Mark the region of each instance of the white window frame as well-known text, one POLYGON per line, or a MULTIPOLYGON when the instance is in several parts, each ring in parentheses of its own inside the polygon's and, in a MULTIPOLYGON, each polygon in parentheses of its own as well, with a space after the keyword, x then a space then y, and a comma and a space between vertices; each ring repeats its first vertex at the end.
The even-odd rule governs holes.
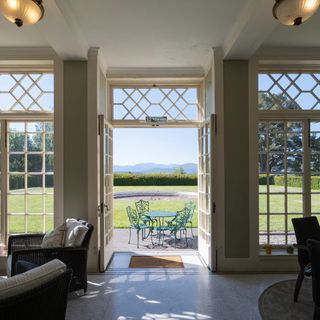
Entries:
MULTIPOLYGON (((251 176, 251 182, 254 188, 254 194, 253 209, 256 216, 254 220, 256 229, 250 234, 254 235, 253 243, 251 242, 251 248, 255 248, 258 250, 258 254, 261 254, 261 247, 259 243, 259 183, 257 179, 259 175, 258 160, 259 147, 258 142, 258 123, 262 121, 304 121, 305 125, 306 125, 308 121, 320 121, 320 110, 258 110, 258 102, 256 98, 255 108, 251 114, 252 125, 251 130, 251 133, 255 135, 252 138, 253 146, 252 151, 255 155, 250 159, 255 160, 254 169, 254 176, 251 176)), ((320 73, 320 66, 312 65, 312 66, 301 63, 283 64, 268 63, 265 61, 261 64, 258 63, 257 71, 255 74, 255 81, 256 85, 252 87, 256 90, 256 97, 258 97, 258 77, 261 72, 279 73, 292 72, 311 72, 320 73)), ((310 149, 308 143, 308 138, 309 128, 305 128, 306 133, 304 133, 304 159, 303 166, 304 184, 303 193, 304 201, 303 216, 308 216, 311 211, 311 200, 310 177, 310 149)), ((280 245, 279 248, 283 248, 280 245)))
MULTIPOLYGON (((60 187, 63 182, 63 172, 61 172, 61 157, 63 160, 63 154, 59 150, 56 154, 56 149, 61 149, 64 143, 60 140, 64 137, 61 136, 56 140, 55 132, 60 130, 56 130, 62 127, 63 121, 56 122, 63 110, 63 104, 60 109, 60 112, 56 112, 57 108, 57 102, 61 102, 62 94, 62 89, 58 83, 61 79, 63 74, 62 71, 63 66, 58 58, 54 57, 54 59, 50 56, 49 60, 44 60, 40 62, 36 60, 26 64, 26 60, 8 61, 0 62, 0 73, 12 73, 16 72, 29 73, 36 72, 47 73, 52 73, 54 76, 54 110, 52 113, 46 112, 0 112, 0 120, 2 124, 1 129, 2 140, 1 141, 1 150, 6 151, 6 132, 6 121, 49 121, 54 123, 54 174, 55 178, 54 187, 54 225, 60 222, 62 210, 59 207, 59 214, 57 214, 56 205, 59 202, 55 190, 58 184, 60 187), (58 168, 60 178, 56 180, 56 166, 58 168)), ((1 194, 5 194, 5 196, 1 196, 1 209, 0 244, 6 244, 8 235, 7 214, 7 199, 6 197, 8 188, 7 183, 7 165, 6 152, 4 155, 5 160, 1 162, 1 171, 2 175, 1 184, 1 194)), ((59 200, 61 197, 59 193, 59 200)))
POLYGON ((172 87, 177 88, 181 87, 184 88, 186 87, 197 88, 198 93, 199 115, 198 119, 190 121, 188 120, 170 120, 166 122, 156 124, 157 127, 167 127, 198 128, 201 123, 205 120, 204 91, 203 83, 204 79, 200 78, 191 79, 179 78, 165 80, 163 79, 154 78, 146 79, 142 78, 140 79, 127 79, 117 80, 109 79, 107 82, 108 99, 107 104, 107 121, 111 123, 114 128, 135 127, 147 127, 156 126, 145 121, 137 120, 113 120, 113 97, 112 93, 114 88, 139 88, 144 87, 148 88, 157 87, 169 88, 172 87))

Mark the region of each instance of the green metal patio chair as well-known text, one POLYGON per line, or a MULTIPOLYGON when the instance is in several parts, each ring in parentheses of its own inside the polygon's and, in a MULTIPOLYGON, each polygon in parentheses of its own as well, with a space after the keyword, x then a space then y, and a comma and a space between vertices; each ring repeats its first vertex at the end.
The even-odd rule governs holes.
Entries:
POLYGON ((193 228, 192 222, 194 213, 196 206, 196 204, 191 201, 189 201, 189 202, 185 204, 185 208, 186 207, 190 209, 190 214, 186 224, 190 224, 191 228, 192 239, 193 237, 194 239, 193 228))
MULTIPOLYGON (((153 226, 154 223, 157 222, 157 219, 151 219, 145 215, 147 212, 151 212, 150 211, 149 201, 146 201, 142 199, 134 203, 138 214, 140 218, 143 222, 144 224, 153 226)), ((143 234, 143 238, 147 238, 145 236, 145 234, 143 234)), ((144 233, 144 231, 142 232, 144 233)))
MULTIPOLYGON (((147 225, 140 219, 139 215, 135 209, 131 208, 131 206, 128 206, 126 209, 128 217, 130 224, 130 229, 129 227, 130 232, 129 239, 128 243, 130 244, 131 238, 131 230, 134 229, 137 231, 137 248, 139 248, 139 234, 140 230, 144 230, 152 228, 152 226, 148 225, 147 225)), ((142 233, 142 240, 144 239, 142 233)))
POLYGON ((177 233, 178 232, 180 232, 180 240, 181 238, 181 234, 182 230, 185 234, 185 239, 187 244, 187 231, 186 233, 187 227, 187 223, 190 217, 191 212, 190 208, 186 206, 185 208, 179 211, 177 211, 177 215, 176 216, 173 220, 168 222, 167 230, 170 230, 172 236, 173 234, 174 238, 174 244, 176 247, 177 233))

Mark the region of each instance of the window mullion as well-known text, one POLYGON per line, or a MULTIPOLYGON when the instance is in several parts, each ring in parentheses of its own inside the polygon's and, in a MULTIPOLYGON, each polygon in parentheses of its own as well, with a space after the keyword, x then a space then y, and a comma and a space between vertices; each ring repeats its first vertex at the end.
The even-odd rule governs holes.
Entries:
POLYGON ((310 129, 310 120, 304 120, 304 133, 303 138, 304 154, 303 169, 304 167, 303 180, 303 190, 304 204, 304 208, 303 215, 306 216, 310 216, 311 214, 311 179, 310 166, 311 148, 309 143, 310 129))
POLYGON ((8 235, 7 226, 7 203, 6 199, 7 189, 7 159, 6 155, 7 143, 7 136, 6 123, 5 119, 0 121, 1 129, 1 143, 0 147, 1 153, 1 162, 0 166, 1 170, 1 221, 1 239, 0 239, 2 243, 6 243, 7 233, 8 235))

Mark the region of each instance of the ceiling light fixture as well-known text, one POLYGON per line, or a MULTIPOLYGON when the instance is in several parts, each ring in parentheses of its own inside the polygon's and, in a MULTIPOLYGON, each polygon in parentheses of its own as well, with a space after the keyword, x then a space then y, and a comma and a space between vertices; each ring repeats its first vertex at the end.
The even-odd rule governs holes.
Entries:
POLYGON ((24 25, 32 25, 36 23, 41 20, 44 14, 44 8, 42 4, 42 0, 0 0, 0 10, 6 19, 20 27, 24 25))
POLYGON ((320 0, 276 0, 273 9, 273 16, 278 20, 284 25, 289 26, 297 26, 304 22, 312 16, 318 9, 320 4, 320 0))

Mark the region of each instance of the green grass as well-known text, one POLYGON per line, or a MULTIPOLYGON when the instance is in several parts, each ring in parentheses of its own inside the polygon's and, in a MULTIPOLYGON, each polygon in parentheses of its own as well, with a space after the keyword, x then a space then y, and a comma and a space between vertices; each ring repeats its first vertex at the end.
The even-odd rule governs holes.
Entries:
POLYGON ((46 192, 51 194, 42 195, 37 193, 41 193, 41 189, 37 188, 31 188, 27 191, 31 194, 26 195, 22 194, 25 191, 21 190, 17 190, 11 191, 12 194, 8 195, 9 229, 9 233, 34 232, 39 232, 43 231, 42 226, 45 225, 45 230, 51 230, 53 227, 53 188, 47 188, 46 192), (42 212, 48 213, 43 222, 42 212), (27 222, 27 231, 24 227, 27 222), (23 215, 26 212, 28 212, 28 216, 23 215))
MULTIPOLYGON (((287 206, 288 214, 286 222, 285 217, 283 214, 285 211, 285 195, 281 194, 275 194, 278 192, 284 192, 284 186, 270 186, 269 204, 270 220, 270 232, 284 232, 286 223, 288 232, 293 232, 293 228, 292 224, 291 219, 297 217, 301 217, 303 212, 303 194, 289 194, 295 192, 302 192, 302 188, 294 187, 288 187, 287 206)), ((259 194, 259 210, 260 214, 259 219, 259 228, 260 232, 267 232, 267 216, 262 214, 267 212, 267 195, 263 195, 259 194)), ((314 213, 320 213, 320 194, 312 195, 311 204, 311 211, 314 213)), ((260 192, 266 192, 267 189, 266 186, 260 186, 260 192)), ((319 192, 319 190, 312 190, 312 192, 319 192)))
MULTIPOLYGON (((135 209, 135 201, 138 200, 130 199, 121 200, 117 199, 119 200, 114 200, 114 228, 125 228, 129 227, 129 223, 126 211, 126 206, 131 206, 135 209)), ((188 199, 180 199, 176 200, 154 200, 149 201, 150 205, 150 211, 156 211, 160 210, 165 211, 171 211, 175 212, 184 208, 185 203, 189 201, 188 199)), ((197 228, 197 207, 195 213, 193 217, 193 226, 197 228)), ((191 200, 197 204, 196 198, 191 200)))

